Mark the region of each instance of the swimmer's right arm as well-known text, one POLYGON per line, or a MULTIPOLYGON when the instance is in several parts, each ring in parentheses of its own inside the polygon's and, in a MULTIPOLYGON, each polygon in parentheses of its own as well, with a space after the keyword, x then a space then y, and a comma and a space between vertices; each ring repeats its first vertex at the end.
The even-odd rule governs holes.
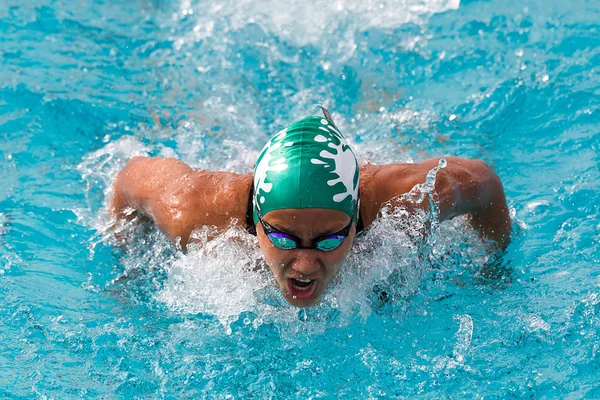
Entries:
POLYGON ((138 214, 151 218, 158 228, 174 242, 178 236, 187 239, 193 227, 185 225, 185 221, 178 221, 176 207, 169 203, 167 199, 175 184, 184 180, 193 173, 193 169, 177 159, 169 158, 159 158, 133 157, 118 174, 113 185, 113 196, 110 204, 113 215, 118 219, 132 219, 138 214))
POLYGON ((219 229, 227 229, 234 221, 241 226, 245 224, 247 202, 249 190, 252 183, 252 174, 240 174, 199 170, 191 168, 181 161, 171 158, 156 158, 136 157, 131 159, 117 176, 113 187, 114 193, 111 203, 112 212, 119 219, 131 219, 137 214, 151 218, 158 228, 174 242, 180 241, 181 246, 185 248, 193 231, 204 226, 210 226, 219 229))

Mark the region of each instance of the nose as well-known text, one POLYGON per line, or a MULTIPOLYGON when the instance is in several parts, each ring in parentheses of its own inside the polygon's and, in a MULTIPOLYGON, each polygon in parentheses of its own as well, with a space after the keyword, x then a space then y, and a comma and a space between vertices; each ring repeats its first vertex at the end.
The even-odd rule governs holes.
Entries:
POLYGON ((321 261, 316 256, 314 251, 308 250, 299 250, 297 256, 293 262, 292 267, 293 270, 303 275, 308 277, 317 273, 321 269, 322 265, 321 261))

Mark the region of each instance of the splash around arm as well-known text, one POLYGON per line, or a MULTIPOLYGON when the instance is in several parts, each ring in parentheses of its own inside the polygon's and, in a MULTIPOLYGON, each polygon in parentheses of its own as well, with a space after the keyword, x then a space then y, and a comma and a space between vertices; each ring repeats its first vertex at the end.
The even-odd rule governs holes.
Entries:
POLYGON ((174 243, 179 242, 184 249, 193 231, 204 226, 212 226, 220 230, 228 228, 235 220, 239 224, 244 224, 248 194, 252 178, 251 174, 242 175, 228 172, 217 172, 193 169, 181 161, 170 158, 158 158, 136 157, 131 159, 116 177, 113 187, 113 195, 110 205, 113 215, 118 219, 132 219, 137 213, 150 218, 162 232, 166 234, 174 243))
POLYGON ((503 187, 498 175, 483 161, 449 157, 429 159, 416 164, 395 164, 380 166, 367 165, 362 174, 370 177, 361 188, 361 211, 365 225, 369 225, 380 213, 381 207, 386 204, 397 207, 429 209, 430 205, 428 201, 414 202, 414 197, 420 195, 429 173, 435 172, 434 186, 432 192, 436 198, 439 223, 467 213, 471 225, 484 237, 493 241, 501 248, 506 248, 509 242, 512 225, 503 187))

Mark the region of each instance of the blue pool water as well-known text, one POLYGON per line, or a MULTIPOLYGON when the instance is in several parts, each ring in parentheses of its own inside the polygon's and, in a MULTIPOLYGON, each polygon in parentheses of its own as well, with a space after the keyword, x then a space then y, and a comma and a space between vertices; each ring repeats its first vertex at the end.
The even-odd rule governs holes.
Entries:
POLYGON ((0 398, 204 398, 600 398, 600 13, 597 1, 434 0, 326 1, 162 1, 2 0, 0 10, 0 359, 0 398), (151 226, 122 226, 132 241, 124 248, 114 245, 104 207, 114 175, 132 155, 175 156, 197 167, 247 172, 269 135, 291 121, 316 112, 314 103, 326 104, 362 159, 378 163, 415 161, 444 154, 485 159, 502 178, 515 223, 512 243, 505 254, 495 255, 459 220, 437 226, 427 243, 415 249, 405 237, 406 223, 392 214, 378 223, 367 237, 357 243, 339 282, 319 306, 304 312, 288 307, 275 291, 267 274, 249 272, 259 253, 251 237, 234 230, 183 255, 151 226))

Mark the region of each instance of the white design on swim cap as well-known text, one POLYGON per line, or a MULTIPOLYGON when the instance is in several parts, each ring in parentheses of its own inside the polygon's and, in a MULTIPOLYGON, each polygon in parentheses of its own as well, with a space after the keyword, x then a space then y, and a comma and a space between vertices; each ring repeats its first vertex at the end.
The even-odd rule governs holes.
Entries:
POLYGON ((314 140, 317 142, 324 143, 322 142, 327 142, 328 140, 325 136, 321 135, 316 135, 318 136, 315 136, 314 140))
MULTIPOLYGON (((285 157, 278 158, 277 160, 273 160, 273 152, 282 146, 281 141, 286 137, 286 130, 284 129, 271 139, 266 145, 266 150, 263 148, 264 155, 260 161, 256 166, 254 176, 255 196, 258 196, 260 190, 270 194, 274 184, 266 182, 268 172, 280 172, 286 170, 289 166, 285 157)), ((265 198, 261 195, 259 203, 264 203, 265 198)), ((289 146, 293 145, 293 142, 286 142, 284 146, 289 146)), ((259 204, 255 205, 260 209, 259 204)))
POLYGON ((325 165, 329 164, 327 162, 319 159, 313 158, 311 160, 312 165, 313 164, 319 165, 320 164, 325 165))
POLYGON ((287 133, 287 128, 284 128, 275 135, 271 140, 279 140, 284 138, 287 133))
POLYGON ((340 140, 345 139, 344 137, 339 130, 338 130, 332 125, 327 125, 329 126, 325 127, 320 126, 319 129, 327 133, 328 136, 331 136, 332 134, 340 140))
POLYGON ((351 196, 354 201, 356 201, 358 197, 358 185, 355 185, 354 180, 357 170, 357 164, 355 155, 348 146, 346 140, 343 138, 338 146, 331 142, 327 145, 335 151, 333 152, 329 152, 323 149, 319 154, 322 158, 331 160, 335 169, 330 173, 335 173, 338 177, 327 182, 329 186, 333 186, 341 182, 345 188, 344 192, 333 195, 333 201, 338 202, 342 202, 347 196, 351 196), (344 150, 344 146, 347 148, 344 150))
POLYGON ((335 126, 331 125, 328 125, 327 128, 331 130, 334 134, 336 136, 341 140, 342 139, 344 139, 344 137, 341 133, 341 132, 336 129, 335 126))

